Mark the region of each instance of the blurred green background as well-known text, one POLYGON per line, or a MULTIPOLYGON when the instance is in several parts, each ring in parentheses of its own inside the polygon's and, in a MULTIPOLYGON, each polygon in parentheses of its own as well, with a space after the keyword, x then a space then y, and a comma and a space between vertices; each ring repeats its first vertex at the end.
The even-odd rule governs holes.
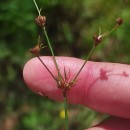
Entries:
MULTIPOLYGON (((23 80, 22 74, 22 70, 25 63, 32 57, 27 50, 36 44, 38 35, 40 31, 36 24, 35 24, 34 20, 37 15, 37 11, 32 0, 5 0, 0 2, 0 23, 1 27, 0 32, 0 130, 65 130, 65 124, 63 117, 62 118, 63 104, 61 103, 57 103, 53 101, 47 100, 40 96, 35 94, 27 88, 23 80)), ((46 27, 50 38, 53 44, 54 51, 56 55, 71 56, 82 58, 85 58, 92 46, 93 34, 97 33, 100 26, 103 32, 109 30, 115 25, 115 21, 117 17, 122 17, 124 20, 124 24, 118 30, 113 32, 110 36, 104 39, 102 44, 97 48, 91 57, 91 60, 96 61, 103 61, 125 63, 130 64, 130 37, 130 0, 108 0, 110 1, 102 0, 37 0, 38 5, 43 8, 41 14, 46 15, 47 19, 46 27)), ((70 115, 70 130, 79 130, 84 129, 98 122, 105 116, 88 109, 81 106, 69 105, 70 115)), ((50 55, 49 49, 44 49, 46 50, 44 55, 50 55)))

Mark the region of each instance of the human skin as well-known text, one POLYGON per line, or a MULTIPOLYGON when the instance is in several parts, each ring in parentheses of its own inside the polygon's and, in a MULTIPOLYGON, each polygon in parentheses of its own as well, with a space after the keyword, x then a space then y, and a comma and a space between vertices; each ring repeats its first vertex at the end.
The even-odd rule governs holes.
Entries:
MULTIPOLYGON (((98 125, 88 129, 89 130, 130 130, 130 65, 111 63, 88 62, 87 62, 83 69, 77 78, 77 81, 75 86, 71 88, 68 94, 68 102, 74 104, 80 104, 100 112, 105 113, 112 115, 112 117, 110 117, 98 125)), ((26 63, 24 67, 23 74, 24 80, 28 87, 36 93, 44 95, 46 95, 51 99, 58 101, 63 101, 63 96, 61 91, 57 86, 55 81, 48 71, 46 69, 37 58, 33 58, 26 63)), ((57 62, 61 73, 63 76, 64 71, 64 67, 66 69, 67 75, 69 79, 73 79, 79 70, 82 65, 84 61, 76 58, 68 57, 56 57, 57 62)), ((55 76, 57 76, 57 71, 53 62, 52 57, 41 57, 41 58, 53 74, 55 76)))

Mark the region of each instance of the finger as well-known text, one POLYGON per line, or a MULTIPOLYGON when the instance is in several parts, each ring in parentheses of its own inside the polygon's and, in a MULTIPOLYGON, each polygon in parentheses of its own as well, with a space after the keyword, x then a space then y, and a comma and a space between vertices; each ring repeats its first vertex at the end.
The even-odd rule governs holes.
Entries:
MULTIPOLYGON (((71 88, 69 93, 68 96, 68 102, 78 104, 82 104, 98 111, 110 114, 127 118, 130 118, 130 75, 129 77, 130 71, 130 67, 129 65, 119 64, 107 63, 87 62, 87 63, 79 75, 77 79, 77 82, 75 86, 71 88)), ((27 64, 25 65, 23 73, 24 79, 26 83, 31 89, 37 93, 41 94, 45 93, 48 97, 53 99, 56 100, 63 100, 63 96, 59 88, 58 89, 56 83, 52 77, 49 73, 37 58, 34 58, 27 62, 27 64)), ((74 58, 58 57, 57 58, 57 62, 61 72, 63 75, 64 67, 68 73, 68 77, 71 79, 74 78, 74 77, 79 70, 82 65, 84 61, 79 59, 74 58)), ((56 72, 55 66, 51 57, 41 57, 44 62, 54 75, 57 75, 57 70, 56 72)))
POLYGON ((130 130, 130 119, 126 119, 114 117, 111 117, 107 119, 101 123, 91 128, 87 129, 88 130, 130 130))

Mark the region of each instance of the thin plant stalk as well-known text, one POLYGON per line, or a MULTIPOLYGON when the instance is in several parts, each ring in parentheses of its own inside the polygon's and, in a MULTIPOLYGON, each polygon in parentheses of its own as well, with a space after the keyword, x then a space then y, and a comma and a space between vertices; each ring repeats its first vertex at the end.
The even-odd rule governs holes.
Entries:
POLYGON ((101 29, 99 27, 99 36, 104 37, 108 35, 118 28, 120 26, 116 25, 111 31, 108 31, 101 35, 101 29))
POLYGON ((58 77, 61 78, 61 75, 59 70, 58 65, 56 61, 54 53, 50 42, 49 38, 47 34, 46 29, 44 26, 43 29, 45 36, 47 40, 48 45, 50 49, 53 59, 54 63, 58 73, 58 77))
POLYGON ((37 57, 43 65, 48 71, 50 73, 54 80, 56 80, 55 77, 45 64, 41 59, 38 54, 37 57))
POLYGON ((35 0, 33 0, 34 3, 36 7, 39 14, 40 17, 40 11, 37 4, 35 0))
POLYGON ((65 116, 66 128, 66 130, 69 130, 68 117, 68 113, 67 109, 68 111, 67 106, 67 99, 68 98, 64 97, 64 104, 65 116))
POLYGON ((69 126, 68 115, 68 109, 67 105, 68 107, 67 100, 67 93, 64 94, 63 92, 64 100, 64 106, 65 118, 66 126, 66 130, 69 130, 69 126))
POLYGON ((108 35, 118 28, 119 26, 116 25, 111 31, 109 31, 108 35))
POLYGON ((73 80, 73 82, 75 82, 78 76, 84 67, 89 58, 95 49, 96 47, 94 44, 93 46, 87 57, 84 62, 82 66, 76 75, 73 80))

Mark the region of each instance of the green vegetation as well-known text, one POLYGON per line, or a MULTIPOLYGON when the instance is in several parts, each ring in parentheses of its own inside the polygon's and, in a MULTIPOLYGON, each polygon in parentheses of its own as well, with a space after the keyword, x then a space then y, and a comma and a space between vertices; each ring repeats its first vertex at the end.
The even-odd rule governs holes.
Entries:
MULTIPOLYGON (((63 104, 62 104, 47 100, 40 96, 35 94, 28 89, 24 83, 22 75, 22 70, 25 63, 32 57, 28 50, 37 43, 37 39, 39 30, 34 22, 35 17, 37 16, 37 12, 34 5, 32 0, 19 1, 19 0, 8 1, 10 0, 3 0, 0 5, 0 23, 1 27, 0 32, 0 111, 0 129, 7 130, 53 130, 64 130, 64 119, 60 118, 60 113, 63 109, 63 104)), ((119 30, 112 33, 110 37, 107 37, 99 47, 95 51, 91 57, 91 60, 98 61, 104 61, 124 63, 130 63, 130 55, 129 51, 130 45, 130 41, 129 37, 130 33, 130 19, 129 15, 130 9, 130 1, 126 0, 121 0, 115 1, 111 0, 107 1, 103 0, 98 0, 94 1, 90 0, 64 0, 37 0, 38 5, 42 6, 42 14, 47 16, 47 23, 46 27, 49 36, 53 44, 54 51, 56 55, 72 56, 77 57, 85 58, 86 54, 88 53, 92 46, 92 38, 94 33, 98 32, 100 26, 103 32, 109 30, 115 25, 114 22, 117 17, 121 17, 124 19, 124 23, 119 30)), ((94 122, 101 120, 101 115, 92 111, 87 109, 80 106, 69 105, 70 113, 70 124, 71 130, 80 130, 86 128, 94 122)), ((46 55, 51 55, 48 48, 42 53, 46 55)))

